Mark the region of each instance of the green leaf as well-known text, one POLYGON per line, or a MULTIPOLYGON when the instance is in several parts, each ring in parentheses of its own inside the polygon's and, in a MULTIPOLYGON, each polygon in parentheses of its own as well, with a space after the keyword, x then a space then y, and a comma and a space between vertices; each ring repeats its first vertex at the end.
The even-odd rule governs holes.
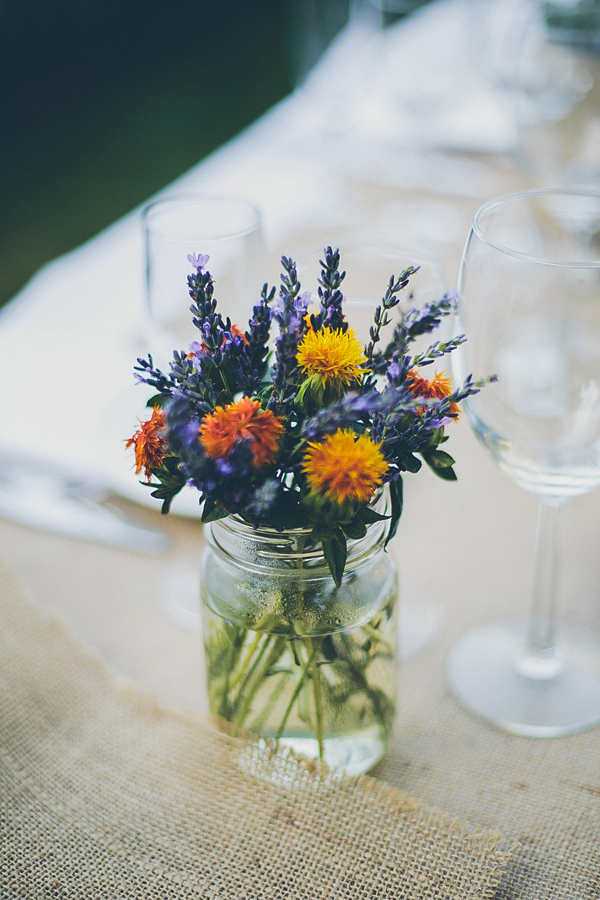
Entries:
POLYGON ((384 546, 387 547, 388 543, 396 535, 399 520, 401 516, 403 507, 403 485, 402 478, 400 475, 397 480, 389 482, 389 486, 391 501, 391 516, 390 525, 384 546))
POLYGON ((455 461, 449 454, 441 450, 434 450, 432 451, 422 451, 421 455, 427 464, 434 470, 439 470, 448 468, 454 465, 455 461))
POLYGON ((444 480, 451 481, 456 481, 458 480, 453 468, 449 466, 444 468, 436 469, 438 468, 432 468, 432 471, 440 478, 444 480))
POLYGON ((330 528, 330 537, 321 538, 324 555, 332 576, 337 587, 340 587, 347 557, 347 545, 345 536, 340 527, 330 528))
POLYGON ((368 525, 373 524, 376 522, 386 520, 391 517, 388 515, 383 515, 378 513, 369 507, 362 507, 357 514, 361 521, 368 525))
POLYGON ((258 398, 263 408, 266 408, 273 391, 272 383, 267 383, 261 382, 261 389, 258 394, 258 398))
POLYGON ((367 527, 365 523, 359 520, 357 515, 353 521, 342 525, 342 528, 347 537, 354 539, 358 539, 363 538, 367 531, 367 527))
POLYGON ((226 517, 229 513, 225 510, 219 507, 211 500, 207 498, 204 503, 201 520, 204 524, 218 520, 226 517))
POLYGON ((149 399, 146 403, 146 408, 153 408, 157 406, 162 408, 166 402, 168 398, 160 394, 156 394, 149 399))
POLYGON ((434 449, 441 443, 448 439, 444 433, 444 427, 435 429, 430 432, 429 438, 425 445, 426 448, 434 449))
POLYGON ((412 454, 406 454, 399 459, 399 463, 403 468, 411 473, 416 474, 420 470, 422 466, 422 462, 417 457, 412 454))
POLYGON ((334 529, 332 527, 323 525, 314 525, 311 532, 311 538, 313 542, 317 543, 331 538, 333 534, 334 529))

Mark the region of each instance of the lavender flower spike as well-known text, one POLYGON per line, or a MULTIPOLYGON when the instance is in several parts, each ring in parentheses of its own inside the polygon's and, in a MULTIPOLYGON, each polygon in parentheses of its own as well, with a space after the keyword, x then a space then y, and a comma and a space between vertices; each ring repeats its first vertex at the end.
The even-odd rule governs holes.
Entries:
POLYGON ((209 255, 207 254, 205 255, 192 253, 187 255, 188 262, 196 268, 198 274, 200 274, 207 265, 209 260, 209 255))

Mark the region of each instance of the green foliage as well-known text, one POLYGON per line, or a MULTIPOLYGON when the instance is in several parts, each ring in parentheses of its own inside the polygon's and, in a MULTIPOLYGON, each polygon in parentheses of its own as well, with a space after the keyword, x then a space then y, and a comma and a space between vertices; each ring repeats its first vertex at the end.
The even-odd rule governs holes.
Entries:
POLYGON ((424 450, 421 454, 424 460, 427 464, 438 477, 444 480, 451 481, 457 480, 457 477, 452 467, 455 461, 448 453, 440 450, 424 450))
POLYGON ((337 526, 314 525, 311 534, 312 541, 321 542, 325 559, 330 570, 332 576, 337 587, 340 587, 347 557, 347 543, 345 534, 341 527, 337 526))
POLYGON ((180 460, 178 456, 173 455, 165 457, 162 467, 151 469, 151 474, 158 482, 158 484, 152 482, 148 485, 154 488, 150 496, 163 501, 161 513, 166 514, 169 512, 171 503, 174 497, 179 493, 186 483, 186 479, 179 468, 180 464, 180 460))
POLYGON ((225 510, 217 506, 214 502, 208 498, 205 498, 201 519, 202 523, 206 524, 226 517, 230 514, 225 510))
POLYGON ((390 482, 389 486, 391 502, 391 518, 388 532, 385 543, 386 548, 390 541, 395 535, 397 531, 399 521, 401 517, 403 508, 403 485, 402 478, 400 475, 396 481, 390 482))

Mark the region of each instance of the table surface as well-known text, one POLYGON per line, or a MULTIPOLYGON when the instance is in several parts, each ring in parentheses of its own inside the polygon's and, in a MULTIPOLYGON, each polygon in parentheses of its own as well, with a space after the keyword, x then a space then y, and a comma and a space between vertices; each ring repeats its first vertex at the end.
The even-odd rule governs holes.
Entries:
MULTIPOLYGON (((436 629, 428 646, 401 666, 398 722, 386 758, 373 773, 421 800, 479 826, 501 831, 508 845, 519 842, 501 897, 598 897, 600 878, 596 847, 600 832, 600 728, 581 735, 544 741, 505 735, 479 722, 459 707, 444 684, 444 663, 452 643, 470 627, 500 618, 526 616, 529 610, 536 515, 536 501, 509 481, 477 442, 464 422, 449 427, 449 450, 457 461, 458 483, 442 483, 427 471, 405 478, 405 510, 391 551, 399 563, 402 595, 423 612, 433 611, 436 629)), ((74 631, 115 673, 151 691, 163 702, 187 709, 206 710, 200 634, 177 623, 164 607, 165 590, 196 572, 204 543, 199 522, 175 516, 166 517, 115 496, 112 501, 133 519, 165 532, 172 541, 167 553, 150 556, 32 530, 0 518, 0 552, 36 606, 60 615, 74 631)), ((395 222, 388 239, 401 243, 423 243, 422 229, 442 220, 448 224, 434 233, 429 248, 442 257, 447 285, 454 284, 462 245, 473 212, 488 196, 440 194, 358 180, 350 186, 361 210, 347 231, 338 221, 328 238, 326 216, 288 236, 287 248, 270 235, 271 259, 322 239, 329 243, 359 234, 367 241, 382 234, 382 222, 395 222)), ((596 492, 570 502, 561 514, 559 602, 560 619, 600 630, 600 556, 596 550, 600 525, 600 495, 596 492)), ((545 176, 527 174, 510 157, 490 155, 475 161, 485 169, 496 194, 539 185, 545 176)), ((586 102, 564 121, 529 134, 530 148, 543 148, 546 140, 569 140, 589 119, 600 117, 599 91, 596 87, 586 102)))

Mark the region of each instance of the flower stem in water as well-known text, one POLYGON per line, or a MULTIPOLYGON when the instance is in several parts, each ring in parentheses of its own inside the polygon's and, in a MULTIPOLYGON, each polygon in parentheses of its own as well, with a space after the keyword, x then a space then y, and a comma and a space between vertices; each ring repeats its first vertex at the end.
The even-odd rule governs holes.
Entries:
POLYGON ((244 679, 239 689, 238 696, 234 705, 234 711, 231 721, 240 728, 251 708, 252 701, 262 684, 268 670, 280 657, 286 644, 286 637, 268 635, 262 645, 253 664, 244 679), (273 645, 262 665, 260 663, 267 649, 273 641, 273 645))
POLYGON ((314 645, 310 638, 305 638, 305 644, 310 660, 311 674, 315 707, 315 734, 318 743, 319 759, 323 761, 324 745, 324 731, 323 722, 324 718, 322 689, 320 671, 315 656, 319 641, 317 640, 314 645))
POLYGON ((276 735, 276 742, 280 739, 284 732, 287 721, 300 692, 316 653, 316 646, 312 649, 312 653, 303 667, 302 671, 298 680, 287 707, 276 735))
POLYGON ((238 671, 229 684, 228 690, 233 691, 243 676, 256 651, 263 636, 263 633, 257 632, 238 671))

